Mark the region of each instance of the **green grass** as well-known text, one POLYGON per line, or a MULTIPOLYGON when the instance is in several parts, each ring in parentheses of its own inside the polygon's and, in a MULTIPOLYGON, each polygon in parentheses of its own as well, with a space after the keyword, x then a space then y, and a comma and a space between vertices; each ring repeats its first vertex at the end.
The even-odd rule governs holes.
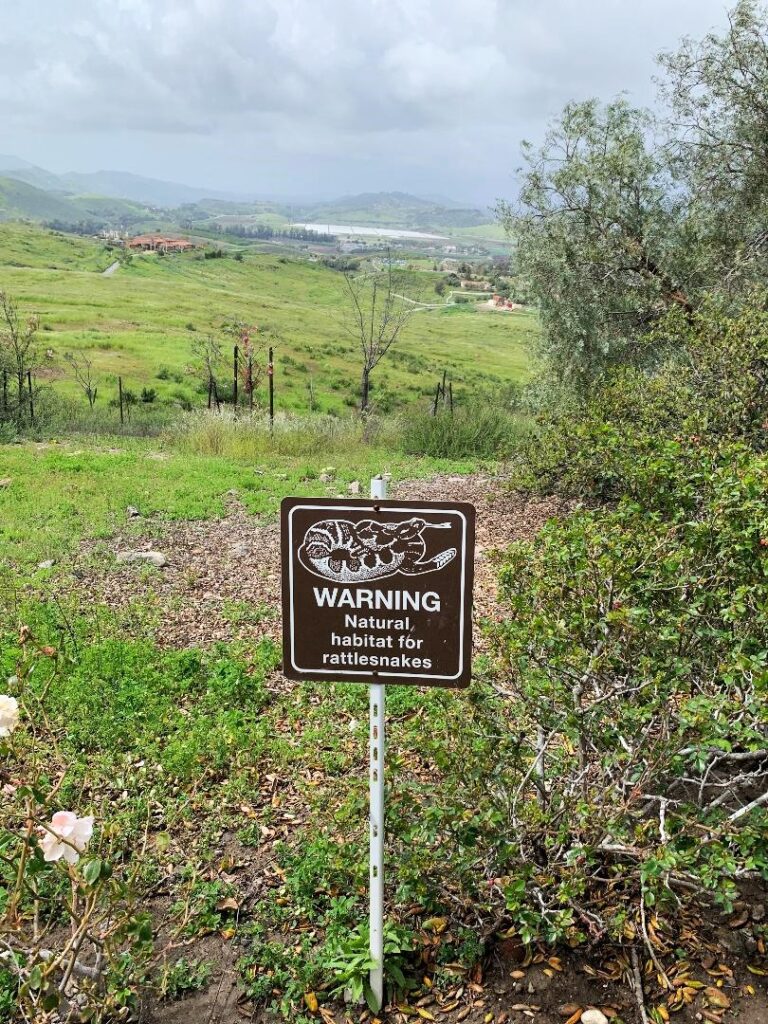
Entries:
MULTIPOLYGON (((138 392, 146 385, 157 389, 160 402, 184 398, 199 404, 204 400, 196 377, 189 375, 193 339, 212 331, 220 335, 223 322, 232 315, 259 326, 264 337, 276 335, 276 397, 278 409, 307 410, 311 380, 316 410, 338 412, 355 403, 359 366, 357 346, 344 327, 347 298, 343 276, 316 263, 245 250, 242 263, 233 259, 203 260, 200 253, 173 257, 135 256, 129 266, 106 278, 99 274, 116 256, 95 240, 59 235, 26 225, 0 224, 0 287, 17 299, 23 311, 41 315, 40 341, 44 356, 38 376, 67 395, 80 395, 63 358, 66 352, 85 352, 92 358, 100 383, 100 404, 115 396, 118 374, 126 387, 138 392)), ((398 345, 374 373, 372 397, 382 411, 418 401, 426 402, 444 369, 453 380, 456 396, 485 386, 523 379, 528 371, 529 353, 539 325, 533 312, 498 317, 469 308, 458 319, 452 307, 418 312, 398 345)), ((432 288, 432 275, 424 275, 426 289, 432 288)), ((222 370, 223 380, 229 381, 230 369, 222 370)), ((265 401, 264 385, 257 398, 265 401)))
POLYGON ((227 492, 234 489, 249 512, 260 517, 275 517, 281 498, 289 494, 310 496, 327 493, 317 477, 333 455, 336 472, 334 483, 342 492, 354 478, 364 483, 378 472, 391 472, 396 478, 417 477, 440 471, 467 471, 472 463, 465 460, 418 459, 383 447, 349 446, 346 454, 325 450, 306 455, 264 453, 255 464, 248 448, 232 455, 195 454, 190 445, 177 448, 157 442, 121 437, 103 440, 98 445, 69 442, 44 444, 0 445, 0 479, 10 478, 10 485, 0 488, 0 564, 19 567, 62 556, 83 539, 106 537, 125 524, 125 509, 131 504, 147 515, 157 514, 169 519, 208 519, 224 514, 227 492))
MULTIPOLYGON (((300 1020, 310 986, 324 1003, 335 977, 332 959, 355 954, 348 938, 364 914, 366 827, 366 688, 350 686, 287 686, 276 675, 281 654, 269 635, 278 609, 231 599, 222 608, 228 623, 248 625, 251 636, 202 651, 160 649, 160 608, 151 593, 119 611, 94 602, 78 585, 78 546, 123 532, 145 532, 152 516, 162 537, 164 520, 212 519, 225 514, 232 490, 255 522, 274 521, 283 496, 346 493, 348 483, 388 471, 396 479, 472 471, 477 465, 475 422, 446 433, 447 416, 430 427, 424 447, 452 458, 425 457, 406 417, 339 417, 354 394, 356 354, 340 325, 344 279, 319 265, 248 252, 243 261, 138 258, 109 279, 98 275, 114 256, 93 241, 12 225, 0 225, 0 285, 42 317, 41 342, 52 353, 40 374, 69 401, 77 392, 62 374, 62 355, 69 350, 89 351, 102 378, 94 436, 52 432, 40 423, 38 439, 0 446, 0 676, 11 691, 32 664, 31 687, 46 696, 46 721, 35 721, 32 700, 7 768, 14 779, 29 770, 27 737, 33 727, 57 735, 61 764, 46 751, 45 772, 66 774, 56 800, 96 817, 98 841, 109 834, 117 849, 116 874, 136 863, 143 906, 153 904, 157 927, 184 944, 186 961, 157 967, 155 987, 169 998, 205 985, 208 966, 191 943, 212 931, 235 937, 240 986, 256 1005, 273 1004, 290 1020, 300 1020), (116 373, 134 390, 156 387, 161 403, 179 390, 202 400, 184 376, 191 340, 235 314, 278 334, 278 419, 273 439, 260 418, 180 414, 161 437, 108 436, 104 431, 116 373), (246 895, 252 847, 258 847, 265 884, 252 899, 246 895), (283 408, 306 409, 309 378, 322 416, 286 416, 283 408), (143 514, 138 526, 125 519, 130 504, 143 514), (318 478, 330 464, 334 469, 330 486, 318 478), (235 915, 226 904, 232 897, 243 904, 235 915), (36 568, 45 558, 56 561, 52 569, 36 568), (158 883, 167 899, 155 907, 158 883)), ((497 740, 486 749, 475 736, 489 706, 495 730, 505 710, 490 689, 475 684, 471 693, 388 689, 391 824, 388 855, 399 864, 390 888, 390 915, 405 924, 404 949, 417 941, 413 906, 433 915, 445 912, 446 878, 460 905, 480 905, 473 844, 489 830, 497 740), (422 811, 449 803, 445 815, 422 811)), ((444 368, 452 376, 456 398, 524 378, 534 317, 503 318, 454 307, 415 316, 408 336, 376 374, 374 396, 382 404, 427 403, 444 368)), ((479 956, 458 920, 455 934, 416 976, 429 972, 438 987, 453 981, 440 965, 479 956)), ((126 965, 127 989, 145 982, 126 965)), ((151 413, 137 406, 132 427, 151 413)), ((41 422, 50 398, 40 398, 41 422)))

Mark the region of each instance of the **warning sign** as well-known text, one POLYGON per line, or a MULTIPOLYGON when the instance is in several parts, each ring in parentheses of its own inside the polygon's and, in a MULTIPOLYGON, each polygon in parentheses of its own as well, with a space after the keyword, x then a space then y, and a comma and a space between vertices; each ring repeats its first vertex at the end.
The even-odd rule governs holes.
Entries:
POLYGON ((291 678, 310 680, 382 682, 459 687, 468 685, 471 672, 471 618, 475 513, 472 505, 369 500, 343 501, 289 498, 282 502, 284 673, 291 678))

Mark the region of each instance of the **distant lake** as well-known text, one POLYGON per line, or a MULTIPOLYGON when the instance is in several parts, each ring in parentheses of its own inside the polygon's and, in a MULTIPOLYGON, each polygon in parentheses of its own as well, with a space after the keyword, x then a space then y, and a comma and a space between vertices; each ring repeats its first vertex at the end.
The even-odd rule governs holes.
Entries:
POLYGON ((359 226, 317 223, 294 223, 294 227, 335 235, 368 236, 387 238, 392 238, 446 240, 447 236, 402 229, 395 229, 366 226, 359 226))

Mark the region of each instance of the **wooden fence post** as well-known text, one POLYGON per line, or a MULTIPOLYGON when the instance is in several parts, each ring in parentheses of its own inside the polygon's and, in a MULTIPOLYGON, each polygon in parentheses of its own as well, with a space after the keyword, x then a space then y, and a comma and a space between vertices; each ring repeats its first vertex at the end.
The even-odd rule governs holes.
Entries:
POLYGON ((239 347, 235 343, 233 351, 233 405, 236 409, 238 405, 238 385, 239 363, 239 347))
POLYGON ((432 415, 434 418, 437 414, 437 411, 440 394, 440 382, 438 382, 436 390, 432 407, 432 415))
POLYGON ((123 393, 122 378, 120 375, 118 378, 119 401, 120 421, 121 425, 124 425, 124 402, 123 393))
POLYGON ((451 414, 453 416, 454 408, 454 403, 452 386, 452 382, 449 382, 448 388, 449 400, 449 406, 451 414))
POLYGON ((213 389, 213 377, 209 374, 208 384, 207 405, 208 410, 210 411, 212 407, 213 389))
POLYGON ((33 388, 31 370, 27 370, 28 396, 29 409, 30 421, 34 425, 35 419, 34 407, 33 388))
POLYGON ((3 401, 3 411, 7 416, 8 406, 8 377, 7 370, 3 370, 3 385, 2 389, 3 401))

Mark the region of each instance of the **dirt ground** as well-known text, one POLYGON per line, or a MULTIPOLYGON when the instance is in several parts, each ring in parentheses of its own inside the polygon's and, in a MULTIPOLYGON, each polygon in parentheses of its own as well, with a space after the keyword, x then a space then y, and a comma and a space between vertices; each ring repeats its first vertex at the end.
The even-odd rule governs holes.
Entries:
MULTIPOLYGON (((280 636, 280 565, 278 524, 257 525, 232 493, 227 514, 216 520, 168 523, 139 516, 127 520, 125 529, 106 542, 86 545, 74 570, 81 597, 125 613, 134 602, 149 600, 154 603, 162 623, 158 633, 159 642, 170 647, 198 646, 245 637, 280 636), (116 554, 129 550, 162 551, 168 564, 160 570, 148 570, 117 563, 116 554)), ((566 503, 554 498, 525 498, 504 488, 502 478, 478 475, 403 482, 393 488, 392 497, 416 500, 468 501, 477 508, 475 617, 494 614, 496 589, 493 553, 517 540, 533 536, 548 519, 565 511, 566 503)))
MULTIPOLYGON (((279 525, 257 523, 245 512, 233 491, 227 513, 218 520, 168 523, 129 513, 125 527, 111 539, 85 545, 72 566, 73 581, 84 602, 97 602, 129 616, 132 607, 149 602, 156 609, 158 642, 169 647, 196 646, 267 635, 280 640, 279 525), (161 551, 168 563, 159 570, 117 563, 116 555, 127 550, 161 551)), ((590 1006, 627 1024, 664 1024, 664 1017, 642 1019, 632 983, 632 969, 609 951, 541 953, 529 964, 521 947, 512 941, 495 943, 482 970, 469 977, 458 974, 450 994, 427 994, 405 1013, 393 1006, 380 1018, 387 1021, 428 1020, 475 1024, 575 1024, 590 1006)), ((493 616, 496 604, 495 553, 516 540, 533 536, 549 518, 567 513, 566 504, 554 498, 528 498, 506 489, 502 478, 478 475, 403 482, 391 494, 402 499, 469 501, 477 508, 475 616, 493 616)), ((741 1024, 768 1024, 767 977, 745 969, 762 928, 747 910, 744 922, 737 928, 716 921, 688 974, 702 982, 695 999, 671 1018, 679 1023, 737 1021, 741 1024)), ((206 990, 169 1003, 147 1002, 140 1019, 145 1024, 233 1024, 245 1020, 269 1021, 270 1016, 244 1002, 237 989, 235 970, 238 950, 216 934, 198 940, 178 954, 212 961, 216 969, 206 990)), ((371 1014, 357 1007, 332 1011, 322 1006, 317 1016, 328 1024, 370 1020, 371 1014)), ((245 870, 252 874, 264 868, 255 862, 245 870)), ((647 1000, 648 1014, 656 1003, 647 1000)), ((293 686, 285 679, 277 685, 293 686)))

